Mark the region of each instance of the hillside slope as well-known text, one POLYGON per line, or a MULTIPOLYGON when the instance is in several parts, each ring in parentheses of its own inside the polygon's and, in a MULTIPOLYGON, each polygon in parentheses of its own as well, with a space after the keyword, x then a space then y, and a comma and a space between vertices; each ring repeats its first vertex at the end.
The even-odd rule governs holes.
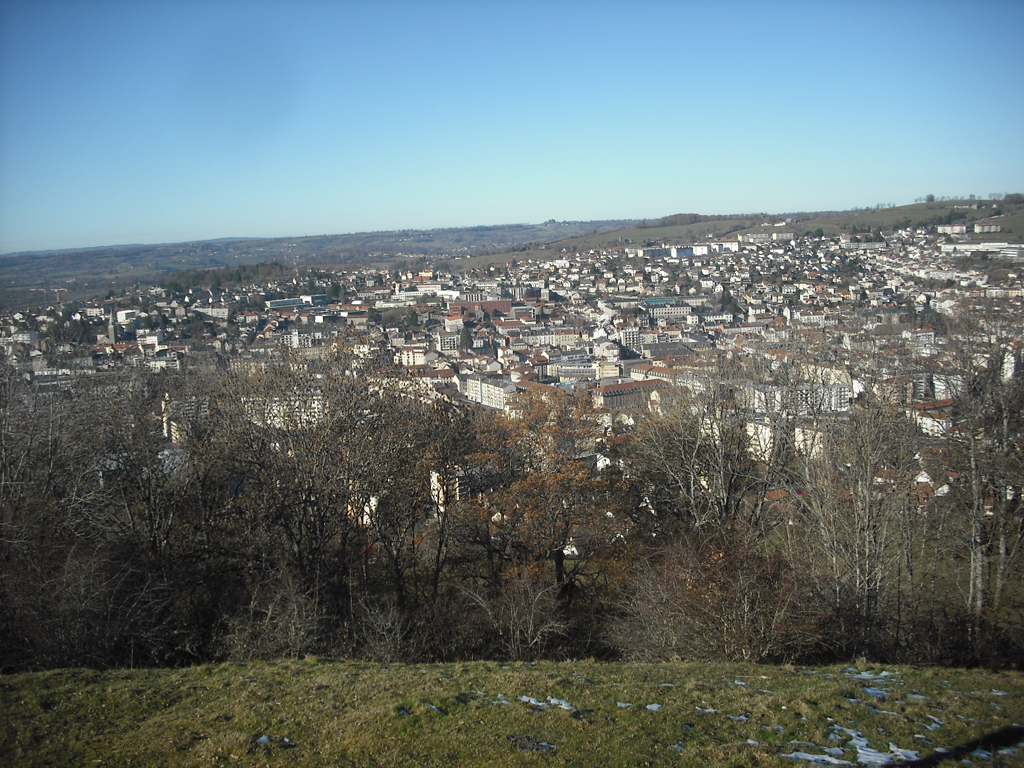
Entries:
POLYGON ((233 265, 275 261, 299 265, 335 266, 385 260, 389 254, 466 255, 488 252, 502 252, 528 244, 548 243, 569 237, 621 228, 627 221, 552 222, 543 223, 422 230, 409 230, 265 239, 230 239, 176 244, 119 246, 59 251, 10 254, 0 257, 0 296, 9 305, 28 304, 33 291, 60 288, 77 298, 100 294, 136 283, 158 283, 173 273, 189 269, 206 269, 233 265))
MULTIPOLYGON (((561 764, 613 766, 658 765, 812 765, 810 759, 887 764, 944 747, 957 759, 967 757, 974 745, 956 753, 958 746, 1024 719, 1024 677, 1021 673, 944 669, 793 668, 730 664, 631 664, 586 662, 522 664, 471 663, 419 666, 304 661, 241 665, 227 664, 174 670, 62 671, 14 675, 0 679, 0 762, 7 766, 65 765, 470 766, 561 764)), ((988 748, 987 764, 1024 766, 1024 728, 1019 727, 988 748)))
POLYGON ((796 213, 776 215, 762 214, 710 217, 696 223, 673 223, 674 215, 639 225, 571 238, 554 244, 576 252, 622 244, 669 243, 683 244, 718 238, 735 238, 739 235, 758 232, 791 232, 798 236, 816 233, 819 228, 824 236, 837 236, 844 233, 890 230, 899 227, 932 227, 944 223, 965 223, 970 228, 975 222, 986 221, 1002 226, 999 233, 978 235, 976 239, 1016 242, 1024 242, 1024 205, 1015 203, 1001 205, 999 217, 993 218, 992 201, 970 200, 949 200, 885 208, 843 212, 796 213))

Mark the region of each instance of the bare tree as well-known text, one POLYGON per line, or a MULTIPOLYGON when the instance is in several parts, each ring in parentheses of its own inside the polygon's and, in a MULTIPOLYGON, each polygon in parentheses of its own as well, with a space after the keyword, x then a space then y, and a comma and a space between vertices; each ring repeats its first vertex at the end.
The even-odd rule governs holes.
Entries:
POLYGON ((963 540, 969 564, 964 596, 971 619, 973 642, 979 642, 984 623, 991 623, 1003 608, 1012 572, 1019 567, 1024 535, 1024 510, 1021 503, 1024 463, 1021 438, 1024 388, 1019 351, 1014 349, 1009 329, 994 310, 985 313, 960 315, 949 321, 949 342, 940 379, 944 389, 955 399, 953 429, 947 433, 941 447, 941 458, 956 474, 947 503, 957 503, 964 521, 963 540))
POLYGON ((504 657, 515 661, 535 658, 542 655, 554 639, 566 634, 567 624, 559 615, 557 587, 539 580, 527 570, 518 570, 506 578, 498 594, 492 598, 477 592, 469 592, 470 597, 485 613, 499 638, 504 657))
POLYGON ((879 407, 860 410, 845 420, 823 425, 820 451, 804 459, 803 470, 805 482, 799 494, 800 501, 789 533, 798 557, 811 566, 826 589, 833 617, 836 641, 847 644, 849 653, 878 652, 892 647, 892 627, 887 620, 896 614, 898 569, 906 554, 900 534, 903 524, 916 513, 913 492, 919 470, 914 432, 900 411, 879 407))
POLYGON ((722 389, 715 387, 705 392, 675 400, 663 413, 644 420, 631 441, 627 459, 644 495, 660 520, 672 520, 695 532, 710 531, 738 520, 744 509, 744 498, 757 487, 760 471, 751 454, 745 420, 722 389))

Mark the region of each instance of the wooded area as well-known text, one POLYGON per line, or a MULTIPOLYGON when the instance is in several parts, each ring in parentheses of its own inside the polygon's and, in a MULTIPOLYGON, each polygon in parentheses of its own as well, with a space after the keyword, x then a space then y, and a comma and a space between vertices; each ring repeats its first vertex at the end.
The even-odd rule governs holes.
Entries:
POLYGON ((84 378, 70 388, 43 390, 6 367, 0 382, 0 652, 4 671, 71 666, 181 665, 203 661, 320 655, 395 660, 602 658, 816 662, 849 659, 1019 666, 1024 660, 1024 595, 1021 578, 1024 378, 1018 354, 1014 375, 1006 375, 1012 349, 966 325, 957 333, 962 360, 947 382, 957 392, 956 429, 936 438, 921 434, 903 406, 869 391, 846 417, 774 414, 769 445, 756 446, 725 385, 736 373, 723 368, 719 389, 678 394, 626 435, 611 435, 585 396, 524 397, 509 414, 462 408, 430 398, 386 361, 337 355, 324 360, 284 359, 241 371, 84 378))

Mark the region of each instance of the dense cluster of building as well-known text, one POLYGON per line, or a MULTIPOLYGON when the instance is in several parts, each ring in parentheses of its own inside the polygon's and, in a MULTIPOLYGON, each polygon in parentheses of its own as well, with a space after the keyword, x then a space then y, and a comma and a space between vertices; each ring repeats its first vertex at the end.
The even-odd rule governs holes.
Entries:
POLYGON ((660 243, 585 252, 543 251, 547 256, 455 273, 420 258, 412 269, 307 270, 287 280, 174 292, 155 286, 102 301, 57 304, 4 316, 1 342, 7 362, 45 385, 79 375, 114 375, 126 368, 175 370, 197 365, 244 369, 286 354, 314 358, 343 343, 361 356, 388 355, 430 394, 470 406, 509 410, 520 393, 556 388, 589 394, 611 429, 628 428, 640 413, 657 408, 667 395, 727 389, 729 407, 749 414, 752 437, 771 414, 843 414, 864 391, 883 392, 908 407, 929 435, 951 428, 947 410, 957 396, 957 380, 949 361, 944 321, 962 311, 985 309, 1016 352, 1001 363, 1009 376, 1020 357, 1023 251, 1019 244, 970 242, 966 233, 938 235, 921 230, 884 231, 873 237, 798 237, 775 226, 768 232, 697 244, 660 243), (725 361, 736 371, 723 380, 725 361), (780 370, 795 373, 780 384, 780 370))

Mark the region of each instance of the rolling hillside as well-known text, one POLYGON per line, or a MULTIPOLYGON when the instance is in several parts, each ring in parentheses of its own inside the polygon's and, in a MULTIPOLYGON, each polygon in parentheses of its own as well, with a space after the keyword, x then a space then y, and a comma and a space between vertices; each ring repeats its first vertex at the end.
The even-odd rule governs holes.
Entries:
POLYGON ((679 214, 642 222, 614 220, 517 225, 381 232, 268 239, 230 239, 178 244, 120 246, 67 251, 11 254, 0 257, 0 306, 27 306, 53 300, 55 288, 63 290, 62 298, 86 299, 117 291, 128 285, 161 282, 174 272, 274 261, 298 266, 393 265, 412 255, 458 257, 448 265, 462 269, 519 259, 549 257, 553 252, 581 252, 608 247, 662 243, 684 244, 719 238, 733 238, 746 233, 792 231, 798 236, 820 232, 827 236, 888 230, 898 227, 929 227, 952 222, 970 225, 985 219, 1002 226, 999 233, 978 235, 978 239, 1024 242, 1024 202, 1004 202, 997 211, 988 200, 949 200, 855 211, 781 214, 738 214, 718 216, 679 214))
POLYGON ((746 233, 789 231, 799 236, 821 230, 825 236, 837 236, 844 233, 889 230, 899 227, 930 227, 950 221, 972 225, 975 221, 989 220, 1002 226, 1001 233, 977 235, 977 239, 1016 242, 1024 242, 1024 204, 1003 204, 1001 217, 993 218, 992 201, 951 200, 929 203, 920 203, 896 207, 843 212, 797 213, 776 215, 758 214, 723 217, 705 217, 704 222, 672 224, 673 216, 635 226, 567 239, 557 245, 575 251, 581 251, 620 244, 637 244, 666 242, 683 244, 718 238, 733 238, 746 233), (975 209, 967 207, 976 204, 989 207, 975 209))
POLYGON ((349 263, 384 261, 395 254, 456 255, 503 252, 532 243, 548 243, 569 237, 621 228, 627 221, 550 222, 544 224, 488 226, 426 230, 409 230, 267 239, 229 239, 177 244, 120 246, 60 251, 22 253, 0 256, 0 303, 15 307, 40 302, 39 290, 50 291, 59 288, 67 291, 64 298, 91 298, 129 285, 162 282, 168 275, 187 269, 206 269, 240 264, 277 261, 299 265, 338 266, 349 263))

